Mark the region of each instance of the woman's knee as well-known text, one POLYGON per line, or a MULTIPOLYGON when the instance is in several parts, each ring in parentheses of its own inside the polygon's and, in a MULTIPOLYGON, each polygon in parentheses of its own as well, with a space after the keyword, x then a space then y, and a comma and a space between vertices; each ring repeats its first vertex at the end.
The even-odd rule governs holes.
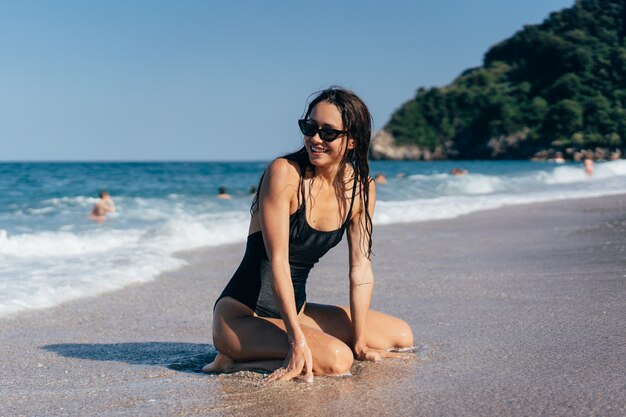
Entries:
POLYGON ((220 352, 225 354, 229 356, 233 353, 230 345, 228 336, 229 330, 223 318, 219 316, 214 316, 212 324, 212 332, 213 344, 216 349, 220 352))
POLYGON ((213 312, 212 329, 213 344, 218 351, 234 359, 238 358, 241 349, 240 348, 239 338, 236 334, 237 321, 241 320, 242 316, 245 312, 238 305, 227 298, 223 298, 217 302, 213 312))
POLYGON ((412 347, 414 342, 413 333, 411 327, 404 321, 400 320, 400 324, 397 329, 396 336, 394 343, 394 347, 399 348, 407 348, 412 347))
POLYGON ((338 375, 348 373, 353 364, 353 354, 350 348, 340 340, 336 339, 325 344, 323 355, 324 357, 321 366, 321 371, 320 373, 328 375, 338 375))

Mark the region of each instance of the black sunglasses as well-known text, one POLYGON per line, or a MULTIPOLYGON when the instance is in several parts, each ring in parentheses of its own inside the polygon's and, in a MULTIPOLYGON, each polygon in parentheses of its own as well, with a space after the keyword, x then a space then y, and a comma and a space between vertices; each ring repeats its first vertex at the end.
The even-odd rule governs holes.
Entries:
POLYGON ((317 123, 310 119, 299 119, 298 122, 301 131, 304 135, 309 136, 315 136, 315 134, 319 134, 319 138, 327 142, 331 142, 337 139, 340 135, 349 133, 346 131, 338 130, 330 128, 319 127, 317 123))

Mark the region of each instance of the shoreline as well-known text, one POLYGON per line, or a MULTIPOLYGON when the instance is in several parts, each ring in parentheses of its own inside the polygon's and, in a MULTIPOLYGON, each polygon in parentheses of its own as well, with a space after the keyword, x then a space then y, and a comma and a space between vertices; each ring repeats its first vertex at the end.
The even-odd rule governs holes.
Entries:
MULTIPOLYGON (((7 400, 0 407, 1 415, 157 415, 302 413, 386 414, 457 415, 623 415, 625 402, 626 366, 618 359, 626 354, 626 334, 621 323, 625 314, 626 194, 612 196, 510 206, 471 213, 452 219, 375 226, 374 269, 377 280, 371 307, 405 318, 413 327, 418 352, 411 360, 355 364, 352 378, 318 378, 314 384, 264 384, 261 375, 252 373, 210 376, 196 373, 214 355, 210 335, 211 307, 242 258, 244 242, 178 253, 190 264, 161 274, 154 281, 40 310, 23 311, 14 316, 0 318, 0 336, 5 359, 0 367, 0 394, 7 400)), ((345 242, 329 254, 312 271, 308 292, 310 301, 347 304, 347 259, 345 242)))

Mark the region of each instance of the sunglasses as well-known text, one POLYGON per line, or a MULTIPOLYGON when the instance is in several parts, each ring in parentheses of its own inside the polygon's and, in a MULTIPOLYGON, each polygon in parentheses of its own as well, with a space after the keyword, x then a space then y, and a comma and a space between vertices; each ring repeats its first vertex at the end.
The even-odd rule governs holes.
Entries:
POLYGON ((330 128, 319 127, 317 123, 310 119, 299 119, 298 122, 301 132, 306 136, 315 136, 317 133, 321 139, 327 142, 331 142, 337 139, 340 135, 349 133, 346 131, 338 130, 330 128))

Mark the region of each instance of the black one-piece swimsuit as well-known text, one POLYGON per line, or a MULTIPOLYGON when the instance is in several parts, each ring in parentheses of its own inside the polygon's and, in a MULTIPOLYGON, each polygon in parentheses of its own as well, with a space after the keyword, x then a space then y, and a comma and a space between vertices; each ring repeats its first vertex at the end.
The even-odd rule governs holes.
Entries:
MULTIPOLYGON (((290 216, 289 257, 289 262, 296 304, 296 311, 300 312, 306 301, 306 282, 310 271, 323 255, 340 242, 350 219, 354 202, 356 187, 356 177, 354 183, 350 206, 346 219, 339 229, 331 231, 320 231, 311 227, 306 220, 306 209, 302 177, 300 186, 302 193, 302 203, 296 212, 290 216)), ((243 260, 217 301, 227 296, 239 301, 249 307, 260 317, 270 317, 277 318, 281 317, 278 305, 273 293, 271 268, 266 251, 261 230, 249 235, 243 260)))

